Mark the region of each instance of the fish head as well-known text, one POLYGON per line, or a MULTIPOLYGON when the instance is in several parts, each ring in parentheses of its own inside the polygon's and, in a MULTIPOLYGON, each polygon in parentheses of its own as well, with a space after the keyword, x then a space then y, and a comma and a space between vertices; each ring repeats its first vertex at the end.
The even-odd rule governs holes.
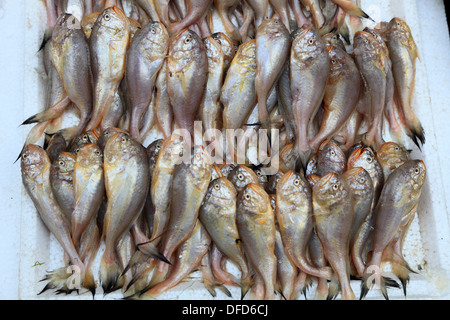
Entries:
POLYGON ((126 131, 122 129, 115 127, 110 127, 106 129, 99 135, 97 142, 97 143, 102 151, 103 151, 106 143, 114 134, 118 132, 122 132, 126 133, 126 131))
POLYGON ((212 38, 212 36, 209 36, 203 39, 203 41, 206 49, 206 53, 208 60, 208 66, 211 67, 215 65, 222 65, 224 61, 224 54, 221 46, 217 41, 212 38))
POLYGON ((256 183, 249 183, 238 195, 238 205, 242 207, 247 214, 253 214, 258 216, 267 214, 268 206, 270 207, 270 200, 268 195, 264 189, 260 185, 256 183))
POLYGON ((122 132, 117 132, 106 142, 104 150, 104 158, 106 162, 113 163, 126 161, 137 156, 142 156, 143 154, 146 156, 145 149, 142 153, 142 145, 130 137, 128 133, 122 132))
POLYGON ((224 56, 224 61, 225 69, 227 69, 238 50, 238 46, 236 42, 222 32, 216 32, 211 35, 212 38, 221 46, 224 56))
POLYGON ((121 41, 130 37, 130 23, 128 18, 122 10, 116 6, 113 6, 108 8, 104 9, 98 17, 93 27, 93 31, 98 28, 98 32, 102 33, 106 37, 110 38, 112 40, 121 41))
POLYGON ((306 192, 310 192, 310 186, 307 180, 300 174, 292 170, 290 170, 283 175, 280 179, 277 184, 276 191, 277 189, 277 194, 282 194, 288 198, 294 198, 299 197, 300 194, 304 194, 306 192))
POLYGON ((327 46, 331 46, 338 47, 344 50, 345 50, 345 46, 342 40, 339 35, 339 34, 334 33, 330 32, 332 33, 328 33, 322 36, 323 40, 327 43, 327 46))
POLYGON ((268 181, 268 176, 264 174, 263 173, 262 168, 258 168, 254 170, 255 174, 257 175, 259 184, 264 187, 265 186, 267 185, 268 181))
POLYGON ((80 167, 88 169, 91 168, 97 168, 103 165, 103 154, 100 148, 97 144, 92 143, 88 143, 79 149, 77 156, 76 163, 76 167, 80 167))
POLYGON ((321 55, 326 51, 326 44, 318 32, 313 26, 309 25, 305 25, 299 28, 292 43, 292 51, 297 59, 301 61, 315 60, 316 56, 321 55))
POLYGON ((147 41, 151 44, 150 48, 154 51, 156 51, 160 54, 166 54, 168 49, 169 39, 169 34, 166 28, 162 23, 158 21, 154 21, 145 26, 146 30, 146 37, 147 41))
POLYGON ((306 176, 307 176, 318 173, 317 172, 317 165, 318 157, 316 153, 311 154, 311 155, 306 167, 306 173, 305 171, 306 176))
POLYGON ((21 154, 21 169, 23 173, 29 176, 34 176, 39 174, 45 171, 50 169, 50 160, 45 150, 41 146, 30 144, 25 146, 21 154))
POLYGON ((413 191, 414 193, 418 193, 420 194, 421 189, 425 181, 426 177, 426 168, 425 164, 423 160, 413 160, 413 165, 409 168, 408 175, 410 176, 413 183, 413 191))
POLYGON ((208 167, 211 171, 212 166, 212 162, 211 157, 209 153, 206 148, 201 145, 196 145, 191 149, 192 155, 191 160, 191 164, 195 167, 200 168, 204 168, 208 167))
POLYGON ((321 204, 325 204, 327 207, 331 206, 342 199, 346 199, 349 195, 348 187, 344 179, 338 174, 334 172, 330 172, 322 177, 314 186, 313 189, 314 199, 321 204))
POLYGON ((324 163, 328 167, 333 169, 332 171, 339 173, 342 173, 346 167, 347 161, 345 154, 338 144, 332 140, 328 140, 330 141, 326 141, 319 147, 317 161, 317 166, 320 168, 324 163))
POLYGON ((237 166, 233 163, 228 163, 224 162, 220 167, 221 172, 224 177, 228 177, 229 173, 237 166))
POLYGON ((354 53, 358 60, 359 59, 372 63, 374 67, 375 67, 384 72, 386 69, 387 62, 389 58, 386 54, 387 54, 387 50, 384 45, 384 43, 380 43, 379 40, 370 33, 365 31, 356 31, 354 38, 354 53))
POLYGON ((162 144, 164 140, 165 139, 157 139, 155 140, 147 146, 146 150, 148 155, 150 156, 157 155, 159 152, 161 148, 162 144))
POLYGON ((238 165, 230 172, 227 178, 232 182, 238 192, 242 191, 249 183, 253 183, 258 184, 259 182, 258 177, 254 171, 250 168, 244 165, 238 165))
POLYGON ((176 164, 180 164, 184 158, 187 148, 187 144, 183 137, 184 136, 174 134, 166 138, 165 138, 161 146, 158 156, 157 165, 161 167, 165 167, 172 168, 176 164))
POLYGON ((354 167, 361 167, 365 169, 369 174, 373 182, 374 186, 381 186, 384 182, 384 175, 383 170, 381 165, 378 161, 374 153, 370 147, 365 147, 359 146, 353 150, 348 159, 347 169, 350 169, 354 167))
POLYGON ((185 54, 195 55, 197 51, 204 50, 203 40, 193 31, 188 29, 183 29, 175 35, 171 41, 170 46, 170 52, 172 52, 173 58, 178 61, 182 54, 187 55, 185 54))
POLYGON ((257 33, 257 35, 263 34, 265 36, 271 38, 275 38, 281 36, 283 36, 290 40, 290 34, 289 32, 283 23, 279 18, 272 18, 266 20, 258 26, 257 33))
POLYGON ((256 68, 256 41, 257 40, 253 39, 247 41, 240 45, 234 59, 241 64, 251 64, 255 66, 256 68))
POLYGON ((93 13, 92 13, 83 17, 81 21, 81 26, 85 34, 86 38, 89 38, 92 31, 92 29, 101 12, 95 12, 93 13))
POLYGON ((360 196, 367 194, 373 193, 373 185, 372 180, 369 173, 363 168, 359 167, 355 167, 343 173, 342 177, 347 183, 347 184, 353 192, 360 196))
POLYGON ((73 179, 73 172, 77 157, 72 153, 68 152, 61 152, 57 158, 52 165, 52 174, 55 174, 60 179, 62 179, 71 182, 73 179))
POLYGON ((408 150, 403 146, 397 143, 393 142, 386 142, 377 150, 376 155, 380 163, 386 164, 394 162, 404 162, 410 159, 410 154, 408 150))
POLYGON ((393 17, 390 21, 387 26, 387 32, 401 34, 408 38, 411 38, 411 32, 410 28, 406 22, 402 19, 398 17, 393 17))
POLYGON ((275 174, 270 176, 268 183, 266 188, 269 193, 276 193, 276 189, 279 181, 284 174, 285 173, 281 170, 280 170, 275 174))
POLYGON ((237 196, 237 192, 234 186, 227 178, 223 177, 219 177, 211 181, 208 187, 207 193, 205 197, 205 201, 211 198, 215 203, 221 202, 225 202, 227 203, 231 201, 235 201, 237 196))

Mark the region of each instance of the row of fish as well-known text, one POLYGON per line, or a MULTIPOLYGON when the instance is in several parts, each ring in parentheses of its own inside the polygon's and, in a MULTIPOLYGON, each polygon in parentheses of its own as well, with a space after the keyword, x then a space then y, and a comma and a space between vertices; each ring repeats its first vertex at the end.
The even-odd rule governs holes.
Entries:
MULTIPOLYGON (((279 1, 64 1, 46 0, 48 23, 42 49, 47 86, 45 110, 25 120, 23 124, 33 124, 20 155, 24 185, 43 221, 64 249, 66 266, 47 275, 45 288, 66 294, 83 287, 95 294, 97 283, 91 269, 102 242, 106 246, 101 259, 99 280, 105 294, 121 289, 127 298, 153 298, 173 287, 200 267, 204 285, 214 297, 216 288, 231 296, 225 285, 241 287, 241 298, 274 299, 278 292, 284 299, 297 299, 312 283, 316 283, 316 298, 355 298, 350 285, 350 276, 362 279, 361 298, 367 293, 375 276, 386 298, 386 286, 398 286, 395 280, 380 276, 381 265, 389 260, 405 291, 411 269, 402 256, 402 242, 417 209, 426 169, 422 160, 411 160, 402 143, 387 142, 383 136, 386 122, 393 140, 401 142, 404 131, 420 149, 425 140, 423 129, 412 109, 417 49, 408 25, 398 17, 364 30, 360 19, 370 19, 355 1, 279 1), (201 121, 203 133, 213 129, 213 139, 226 129, 279 129, 280 151, 272 150, 270 165, 279 168, 278 173, 268 176, 263 169, 268 164, 233 164, 235 159, 219 165, 204 145, 194 142, 196 120, 201 121), (226 270, 227 260, 239 269, 240 279, 226 270), (68 265, 80 281, 80 286, 72 286, 68 265), (75 116, 75 126, 65 124, 69 117, 75 116), (183 128, 189 137, 176 134, 183 128)), ((234 138, 227 133, 223 138, 231 143, 234 138)))

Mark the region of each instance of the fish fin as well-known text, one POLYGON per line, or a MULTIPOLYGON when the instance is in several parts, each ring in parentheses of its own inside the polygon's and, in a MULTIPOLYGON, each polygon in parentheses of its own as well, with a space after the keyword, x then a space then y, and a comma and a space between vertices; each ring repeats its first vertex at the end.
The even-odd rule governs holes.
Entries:
POLYGON ((104 294, 104 296, 107 294, 117 290, 122 287, 122 279, 120 276, 122 272, 119 263, 118 257, 114 253, 108 257, 104 254, 101 261, 100 266, 100 278, 104 294))
POLYGON ((89 269, 85 271, 85 275, 83 283, 83 287, 87 289, 91 292, 92 296, 93 300, 94 299, 96 290, 96 286, 94 278, 92 272, 92 271, 89 267, 89 269))
POLYGON ((333 300, 337 297, 341 290, 339 280, 336 275, 337 274, 333 274, 333 275, 329 283, 328 289, 329 287, 328 293, 327 300, 333 300))
POLYGON ((351 43, 350 38, 350 30, 346 22, 341 26, 341 28, 339 30, 339 35, 342 36, 342 37, 347 44, 349 44, 351 43))
POLYGON ((150 257, 157 259, 166 263, 170 265, 172 265, 172 263, 161 253, 159 251, 155 245, 149 241, 149 242, 137 244, 137 247, 139 251, 150 257))
POLYGON ((20 124, 20 126, 34 123, 39 122, 39 119, 38 121, 37 116, 39 114, 37 114, 35 115, 34 115, 28 118, 20 124))

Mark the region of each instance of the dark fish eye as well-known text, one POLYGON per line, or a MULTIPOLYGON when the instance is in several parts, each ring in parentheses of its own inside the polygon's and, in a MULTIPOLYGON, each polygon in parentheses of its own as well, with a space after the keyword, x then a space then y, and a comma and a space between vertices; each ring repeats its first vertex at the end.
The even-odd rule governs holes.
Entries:
POLYGON ((249 194, 245 194, 245 199, 249 200, 251 198, 249 194))
POLYGON ((330 155, 334 156, 335 154, 335 152, 334 151, 330 151, 330 155))
POLYGON ((311 46, 314 42, 314 41, 311 37, 308 41, 308 42, 311 46))
POLYGON ((128 140, 126 137, 122 137, 121 141, 124 143, 128 140))
POLYGON ((397 145, 395 148, 395 151, 399 151, 399 147, 397 145))
POLYGON ((110 14, 109 15, 108 13, 104 15, 104 19, 107 21, 109 21, 111 17, 110 14))
POLYGON ((419 174, 420 172, 419 168, 416 168, 415 171, 416 174, 419 174))
POLYGON ((332 59, 331 62, 332 64, 336 64, 336 60, 334 59, 332 59))
POLYGON ((220 185, 219 184, 215 184, 214 187, 217 191, 218 190, 220 189, 220 185))
POLYGON ((335 184, 332 186, 333 190, 336 190, 334 191, 338 190, 339 187, 338 184, 335 184))
POLYGON ((294 185, 298 186, 300 183, 301 182, 297 179, 294 180, 294 185))
POLYGON ((25 152, 22 156, 23 159, 26 159, 28 156, 25 152))
POLYGON ((64 166, 65 164, 66 163, 62 160, 61 159, 58 163, 60 166, 64 166))
POLYGON ((150 31, 151 33, 155 34, 156 32, 156 30, 153 26, 150 31))
POLYGON ((185 41, 184 41, 186 44, 190 42, 191 40, 191 36, 189 35, 190 36, 186 37, 185 41))
POLYGON ((372 157, 368 156, 370 157, 367 157, 367 160, 370 164, 373 160, 372 157))
POLYGON ((244 178, 243 174, 239 173, 241 174, 237 174, 239 175, 237 176, 239 180, 243 180, 244 178))
POLYGON ((360 183, 364 183, 365 182, 365 178, 360 178, 360 183))
POLYGON ((100 155, 101 154, 99 150, 98 149, 95 153, 95 154, 100 155))

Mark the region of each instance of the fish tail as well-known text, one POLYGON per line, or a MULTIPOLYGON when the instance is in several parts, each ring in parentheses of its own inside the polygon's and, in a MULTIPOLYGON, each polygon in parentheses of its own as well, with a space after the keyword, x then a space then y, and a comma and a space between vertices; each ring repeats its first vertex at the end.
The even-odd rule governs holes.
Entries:
POLYGON ((246 295, 251 287, 252 285, 252 279, 250 274, 249 274, 246 276, 242 277, 241 282, 240 280, 241 294, 241 300, 243 300, 246 295))
POLYGON ((89 290, 92 294, 92 296, 93 300, 95 295, 96 289, 96 285, 91 268, 88 268, 85 272, 84 282, 83 283, 83 287, 89 290))
POLYGON ((352 16, 356 16, 362 18, 368 19, 374 22, 376 22, 366 13, 357 5, 351 1, 345 1, 345 3, 342 2, 344 1, 339 1, 338 5, 348 14, 352 16))
POLYGON ((333 275, 330 282, 328 286, 328 291, 327 300, 334 300, 337 296, 340 293, 341 289, 340 285, 339 280, 336 274, 333 274, 333 275))
POLYGON ((106 250, 101 260, 100 267, 100 277, 103 290, 105 295, 114 291, 122 287, 121 281, 120 280, 120 276, 122 272, 119 260, 116 254, 110 250, 106 250))
POLYGON ((147 243, 138 244, 137 246, 139 251, 150 257, 157 259, 170 265, 171 265, 171 262, 161 253, 159 251, 155 245, 151 242, 145 242, 147 243))
POLYGON ((48 281, 44 288, 37 294, 39 295, 43 293, 48 290, 61 288, 65 288, 66 282, 70 274, 66 272, 68 270, 64 267, 56 270, 45 275, 45 277, 39 281, 48 281))
POLYGON ((388 291, 387 293, 387 288, 390 287, 400 288, 400 285, 393 279, 388 277, 366 272, 362 277, 361 286, 360 299, 361 301, 374 286, 379 288, 383 296, 387 300, 389 300, 388 291))
MULTIPOLYGON (((392 269, 392 273, 399 279, 405 296, 406 297, 407 292, 406 287, 409 282, 411 273, 418 273, 413 270, 402 256, 394 252, 392 248, 388 247, 384 250, 383 255, 385 259, 390 261, 392 269)), ((395 288, 399 286, 391 283, 395 288)))
POLYGON ((319 278, 316 290, 314 299, 317 300, 324 300, 328 298, 329 294, 329 289, 328 285, 327 280, 323 278, 319 278))

